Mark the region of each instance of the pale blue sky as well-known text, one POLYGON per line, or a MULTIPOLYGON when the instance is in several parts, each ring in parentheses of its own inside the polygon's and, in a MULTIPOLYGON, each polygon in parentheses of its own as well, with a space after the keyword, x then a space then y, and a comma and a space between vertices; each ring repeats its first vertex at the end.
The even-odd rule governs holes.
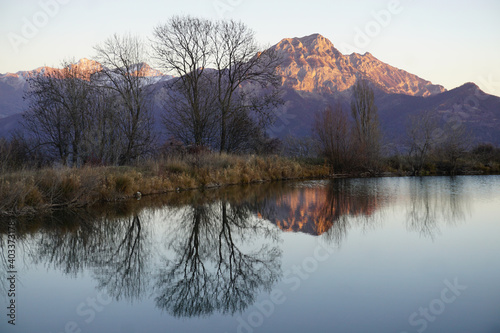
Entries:
POLYGON ((285 37, 298 37, 316 33, 320 33, 331 40, 340 51, 350 53, 353 49, 362 53, 368 51, 381 60, 451 89, 469 81, 475 82, 485 91, 500 96, 500 0, 477 0, 473 2, 462 0, 370 0, 312 0, 308 1, 234 0, 170 0, 154 1, 150 0, 134 1, 114 0, 110 1, 94 0, 0 0, 0 73, 32 69, 43 65, 58 66, 63 59, 93 57, 93 46, 115 32, 122 33, 129 32, 149 37, 154 26, 177 14, 188 14, 216 19, 221 17, 241 20, 256 31, 258 40, 265 45, 275 44, 285 37), (383 25, 376 22, 373 13, 379 13, 393 7, 393 12, 383 25), (58 8, 52 12, 43 9, 43 3, 58 3, 58 8), (38 23, 37 31, 22 32, 27 23, 38 23), (367 31, 372 35, 367 38, 360 37, 359 31, 367 31))

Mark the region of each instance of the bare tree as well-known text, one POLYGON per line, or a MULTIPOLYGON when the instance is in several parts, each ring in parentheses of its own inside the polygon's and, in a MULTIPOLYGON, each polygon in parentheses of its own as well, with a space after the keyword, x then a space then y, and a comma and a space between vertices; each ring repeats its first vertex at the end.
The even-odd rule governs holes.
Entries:
POLYGON ((204 145, 209 144, 209 137, 213 137, 214 125, 214 97, 211 93, 205 73, 210 62, 210 56, 212 52, 212 46, 210 36, 214 27, 210 21, 192 17, 176 17, 171 18, 167 23, 156 27, 154 33, 153 48, 156 60, 161 68, 174 74, 176 78, 168 82, 166 89, 167 96, 165 105, 167 112, 164 121, 168 131, 182 140, 187 144, 204 145))
POLYGON ((29 81, 29 89, 25 95, 29 105, 28 109, 23 116, 25 126, 37 140, 39 146, 46 146, 56 154, 65 166, 70 161, 74 167, 82 164, 82 150, 85 134, 88 129, 90 116, 88 112, 88 106, 91 89, 89 82, 91 72, 83 70, 73 63, 65 62, 62 70, 55 70, 31 77, 29 81))
POLYGON ((149 152, 155 139, 153 128, 154 120, 152 112, 151 81, 146 64, 146 51, 145 44, 137 37, 130 35, 119 36, 115 34, 102 44, 95 47, 97 54, 97 59, 103 66, 100 76, 105 82, 104 86, 115 92, 118 99, 118 109, 117 124, 125 139, 120 158, 119 164, 128 163, 149 152))
POLYGON ((87 158, 87 162, 93 164, 110 164, 114 165, 118 163, 122 149, 123 144, 126 140, 124 134, 116 124, 120 122, 119 118, 120 114, 116 111, 117 107, 117 95, 110 89, 100 84, 100 79, 96 83, 94 79, 91 83, 93 87, 93 91, 89 105, 89 111, 92 116, 89 131, 86 142, 86 149, 89 153, 87 158))
POLYGON ((316 114, 314 126, 314 132, 318 138, 320 145, 322 154, 328 159, 333 170, 345 171, 349 166, 351 161, 351 155, 350 150, 351 146, 350 141, 350 123, 347 115, 343 110, 341 105, 337 104, 334 108, 329 106, 324 110, 316 114))
POLYGON ((272 109, 276 107, 281 103, 280 92, 281 79, 275 70, 281 65, 281 58, 271 49, 261 52, 255 38, 255 33, 243 23, 231 20, 217 22, 211 38, 213 45, 213 60, 216 71, 214 86, 216 90, 220 142, 219 147, 220 151, 233 151, 238 149, 239 141, 252 136, 258 128, 263 128, 273 120, 272 109), (257 123, 259 127, 254 130, 250 123, 257 123), (244 132, 249 128, 253 130, 244 132))
POLYGON ((286 156, 295 157, 306 158, 310 158, 317 157, 320 153, 320 144, 315 136, 302 137, 298 137, 294 135, 290 134, 283 139, 282 151, 286 156))
POLYGON ((373 91, 369 86, 367 80, 358 80, 353 89, 353 99, 351 105, 352 116, 354 120, 353 135, 354 143, 356 144, 357 158, 360 162, 360 166, 366 168, 370 168, 376 165, 380 152, 380 133, 378 115, 378 110, 375 104, 373 91))
POLYGON ((163 90, 164 94, 163 106, 166 111, 163 116, 163 123, 169 135, 181 141, 186 145, 205 146, 212 146, 217 132, 215 114, 215 99, 209 88, 209 83, 204 76, 198 84, 197 101, 197 106, 193 108, 190 97, 191 89, 184 89, 185 85, 180 78, 167 81, 163 90))
POLYGON ((86 163, 111 164, 117 163, 122 144, 126 139, 118 125, 123 115, 116 112, 117 106, 117 94, 107 86, 103 85, 98 73, 103 68, 98 64, 93 62, 81 64, 65 62, 62 69, 53 70, 30 78, 30 88, 25 96, 29 103, 29 108, 24 115, 24 125, 35 139, 35 151, 44 148, 64 165, 80 166, 86 163))
POLYGON ((254 32, 242 23, 231 21, 210 22, 210 20, 188 17, 172 17, 166 24, 156 27, 154 34, 154 46, 155 56, 160 66, 166 70, 174 73, 177 78, 168 82, 165 124, 168 131, 186 143, 198 145, 210 145, 222 151, 237 151, 248 150, 257 137, 264 137, 265 126, 272 121, 273 115, 270 110, 281 102, 279 94, 280 79, 275 70, 281 62, 278 56, 272 51, 259 52, 254 32))
POLYGON ((430 111, 426 111, 410 117, 407 127, 407 151, 406 158, 411 168, 414 175, 418 175, 423 168, 426 162, 428 161, 430 153, 435 143, 434 136, 437 120, 435 116, 430 111))
POLYGON ((446 170, 452 174, 455 174, 459 165, 459 159, 463 157, 470 148, 471 136, 464 124, 460 121, 454 121, 451 118, 444 126, 442 134, 438 142, 439 146, 435 149, 439 157, 444 160, 445 164, 444 166, 446 170))

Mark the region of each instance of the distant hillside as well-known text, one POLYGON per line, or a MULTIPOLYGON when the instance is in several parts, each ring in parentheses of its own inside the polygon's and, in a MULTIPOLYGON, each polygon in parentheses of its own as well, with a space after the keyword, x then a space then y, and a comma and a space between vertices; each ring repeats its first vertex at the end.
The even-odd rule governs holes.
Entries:
MULTIPOLYGON (((374 87, 376 104, 379 110, 379 118, 386 143, 400 143, 406 134, 407 120, 409 116, 425 111, 431 111, 437 115, 441 126, 447 121, 458 121, 462 123, 471 131, 474 143, 487 142, 500 145, 500 97, 489 95, 483 92, 474 84, 469 83, 462 86, 446 92, 428 97, 411 96, 400 94, 388 94, 374 87)), ((350 115, 351 90, 341 93, 315 93, 298 91, 287 88, 285 96, 286 103, 272 129, 272 134, 278 137, 284 137, 288 135, 306 136, 311 134, 315 113, 330 104, 340 103, 350 115)))

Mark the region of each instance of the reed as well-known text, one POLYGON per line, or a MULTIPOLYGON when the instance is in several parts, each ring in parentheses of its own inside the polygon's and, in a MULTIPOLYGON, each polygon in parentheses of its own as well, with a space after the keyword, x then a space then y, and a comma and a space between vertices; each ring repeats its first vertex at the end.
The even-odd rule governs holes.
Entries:
POLYGON ((99 202, 111 202, 132 198, 138 191, 143 195, 149 195, 186 190, 292 179, 319 178, 329 177, 329 167, 322 164, 314 164, 278 156, 235 155, 212 153, 204 153, 158 160, 149 160, 124 167, 108 166, 73 168, 47 168, 39 170, 23 170, 0 175, 0 215, 9 215, 16 216, 30 214, 57 209, 89 206, 99 202))

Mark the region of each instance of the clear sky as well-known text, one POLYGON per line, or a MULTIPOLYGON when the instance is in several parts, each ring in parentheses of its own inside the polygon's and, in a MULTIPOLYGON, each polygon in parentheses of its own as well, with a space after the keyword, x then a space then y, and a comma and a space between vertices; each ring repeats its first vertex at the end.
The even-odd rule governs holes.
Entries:
POLYGON ((255 31, 258 39, 264 45, 272 45, 287 37, 299 37, 315 33, 319 33, 330 39, 339 50, 345 53, 368 51, 383 61, 450 89, 457 87, 466 82, 475 82, 486 92, 500 96, 500 1, 496 0, 324 0, 295 1, 291 0, 144 0, 138 1, 108 0, 0 0, 0 73, 33 69, 44 65, 58 66, 63 59, 91 58, 94 54, 92 47, 114 33, 131 33, 149 37, 154 27, 171 16, 187 14, 215 19, 222 18, 231 18, 243 21, 255 31))

